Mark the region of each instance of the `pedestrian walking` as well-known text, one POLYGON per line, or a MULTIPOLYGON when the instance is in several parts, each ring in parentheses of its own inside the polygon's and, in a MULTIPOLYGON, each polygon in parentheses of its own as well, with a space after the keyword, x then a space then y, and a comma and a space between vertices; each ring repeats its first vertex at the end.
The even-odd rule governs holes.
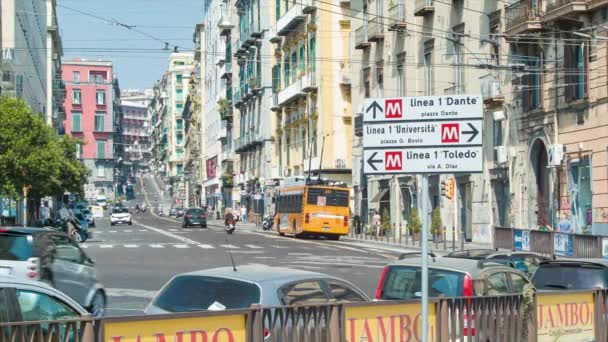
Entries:
POLYGON ((376 239, 378 239, 381 225, 381 216, 380 216, 378 211, 375 211, 375 212, 372 218, 372 222, 374 229, 374 235, 376 239))
POLYGON ((572 227, 571 223, 568 219, 567 215, 565 212, 561 214, 562 218, 558 223, 557 226, 557 231, 561 233, 572 233, 572 227))
POLYGON ((244 205, 242 208, 241 206, 241 219, 243 223, 247 223, 247 209, 244 205))

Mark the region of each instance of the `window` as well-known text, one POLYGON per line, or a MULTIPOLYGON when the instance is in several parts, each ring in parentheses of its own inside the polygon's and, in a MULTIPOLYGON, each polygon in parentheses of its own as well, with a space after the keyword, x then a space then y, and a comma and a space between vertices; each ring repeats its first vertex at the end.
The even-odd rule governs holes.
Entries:
POLYGON ((177 176, 182 176, 183 174, 183 165, 181 164, 177 164, 176 168, 176 172, 177 176))
POLYGON ((80 83, 80 73, 77 71, 73 71, 73 82, 77 84, 78 83, 80 83))
POLYGON ((339 190, 309 187, 307 193, 307 204, 312 205, 317 205, 319 197, 325 197, 325 205, 327 206, 348 207, 349 203, 349 192, 346 190, 339 190))
POLYGON ((97 141, 96 145, 97 151, 97 158, 100 159, 105 159, 106 156, 105 153, 106 142, 104 141, 97 141))
POLYGON ((323 303, 328 301, 328 298, 324 292, 319 281, 305 281, 283 287, 280 291, 282 300, 284 305, 307 304, 323 303))
POLYGON ((103 75, 99 74, 96 74, 95 77, 95 83, 98 84, 102 84, 103 82, 103 75))
POLYGON ((81 157, 82 159, 83 151, 83 144, 79 144, 77 145, 76 158, 80 159, 81 157))
POLYGON ((106 103, 106 95, 104 90, 97 90, 96 93, 96 104, 99 105, 105 105, 106 103))
POLYGON ((177 89, 176 92, 176 101, 183 101, 183 89, 177 89))
POLYGON ((72 112, 72 124, 71 131, 74 132, 82 132, 82 113, 80 112, 72 112))
POLYGON ((312 37, 310 40, 309 62, 309 66, 310 66, 312 72, 314 73, 316 69, 316 59, 315 61, 316 55, 316 41, 315 37, 312 37))
POLYGON ((73 104, 78 105, 82 104, 81 103, 81 90, 79 89, 73 89, 72 92, 72 96, 73 104))
POLYGON ((175 61, 174 60, 173 65, 180 66, 186 65, 185 64, 185 62, 183 61, 175 61))
POLYGON ((277 207, 277 211, 281 213, 298 213, 302 211, 303 195, 301 192, 300 194, 280 195, 278 197, 277 207))
POLYGON ((96 132, 104 132, 105 130, 105 113, 103 112, 96 112, 95 115, 94 128, 96 132))
POLYGON ((183 158, 183 156, 184 150, 181 148, 176 148, 176 150, 177 158, 179 159, 183 158))
POLYGON ((424 79, 425 83, 425 95, 432 95, 433 93, 433 77, 432 56, 432 52, 426 52, 424 55, 425 77, 424 79))
POLYGON ((528 281, 523 277, 515 273, 510 273, 511 283, 512 289, 512 293, 523 293, 524 288, 527 283, 528 285, 528 281))
POLYGON ((180 85, 181 85, 183 78, 182 74, 176 74, 176 83, 180 85))
POLYGON ((305 48, 304 43, 301 43, 299 49, 299 71, 300 73, 304 73, 306 71, 306 67, 305 48))
POLYGON ((333 280, 328 280, 328 286, 331 296, 339 302, 362 302, 367 300, 354 290, 347 285, 333 280))
POLYGON ((42 293, 27 290, 17 289, 16 291, 17 299, 23 322, 24 321, 46 321, 66 319, 75 319, 80 317, 80 315, 66 304, 62 302, 58 299, 42 293))
POLYGON ((179 103, 177 104, 176 105, 176 114, 178 115, 182 115, 183 111, 183 104, 179 103))
POLYGON ((176 122, 176 126, 177 130, 183 130, 183 120, 181 119, 177 119, 176 122))
POLYGON ((487 277, 486 284, 487 286, 485 295, 491 296, 494 295, 504 295, 509 293, 508 288, 506 274, 501 272, 502 273, 494 273, 487 277))
POLYGON ((77 245, 64 236, 52 235, 51 237, 55 245, 54 256, 55 259, 79 264, 83 262, 83 257, 82 253, 77 245))
POLYGON ((398 86, 397 84, 398 90, 398 96, 405 96, 406 94, 405 73, 405 69, 404 64, 399 64, 397 66, 398 86))
POLYGON ((277 18, 277 20, 281 17, 280 12, 281 14, 281 0, 276 0, 275 5, 275 18, 277 18))
POLYGON ((378 65, 376 69, 377 79, 377 83, 378 95, 379 97, 383 97, 384 91, 383 93, 384 88, 383 77, 383 67, 380 63, 380 65, 378 65))
POLYGON ((96 174, 98 178, 102 178, 105 177, 105 166, 103 164, 100 164, 96 165, 96 174))
POLYGON ((301 130, 301 135, 302 153, 302 160, 306 159, 307 158, 306 151, 306 130, 307 129, 303 128, 301 130))
POLYGON ((564 69, 566 85, 565 91, 566 101, 574 101, 584 99, 586 96, 586 60, 587 50, 585 42, 581 42, 577 44, 574 43, 564 46, 564 69))
POLYGON ((179 133, 176 136, 176 143, 179 145, 183 144, 183 134, 179 133))
MULTIPOLYGON (((390 300, 416 299, 421 297, 421 268, 414 266, 390 266, 381 292, 381 299, 390 300)), ((429 297, 437 297, 443 295, 447 297, 455 297, 462 296, 464 274, 440 269, 434 269, 432 268, 428 270, 429 288, 429 297)))
POLYGON ((295 81, 297 78, 298 77, 297 72, 297 52, 294 50, 291 55, 291 64, 292 76, 291 74, 292 81, 295 81))
POLYGON ((455 88, 456 94, 462 94, 464 91, 464 65, 462 49, 463 44, 461 39, 464 35, 464 22, 452 28, 453 34, 453 38, 452 42, 454 49, 454 61, 456 65, 454 69, 454 78, 455 88))
POLYGON ((289 56, 286 52, 285 54, 284 61, 283 63, 284 67, 284 87, 286 87, 290 85, 291 84, 290 79, 290 65, 289 56))

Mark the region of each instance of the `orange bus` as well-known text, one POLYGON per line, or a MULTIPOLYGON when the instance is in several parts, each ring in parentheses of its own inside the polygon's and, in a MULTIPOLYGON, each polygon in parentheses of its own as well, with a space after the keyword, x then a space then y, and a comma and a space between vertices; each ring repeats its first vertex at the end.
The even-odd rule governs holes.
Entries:
POLYGON ((306 180, 287 183, 277 189, 275 200, 275 227, 280 235, 291 235, 296 237, 311 236, 324 236, 332 240, 337 240, 343 235, 347 235, 349 231, 349 202, 350 193, 346 185, 337 185, 333 183, 306 180))

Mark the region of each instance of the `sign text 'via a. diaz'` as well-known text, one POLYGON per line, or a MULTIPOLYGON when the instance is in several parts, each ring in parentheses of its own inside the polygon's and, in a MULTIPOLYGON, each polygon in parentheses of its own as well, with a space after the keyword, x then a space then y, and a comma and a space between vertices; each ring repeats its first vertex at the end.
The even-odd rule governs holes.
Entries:
POLYGON ((482 135, 483 103, 481 95, 445 95, 443 96, 430 96, 395 98, 369 99, 365 100, 363 136, 364 158, 364 172, 368 174, 433 173, 474 173, 481 172, 483 163, 482 148, 482 135))

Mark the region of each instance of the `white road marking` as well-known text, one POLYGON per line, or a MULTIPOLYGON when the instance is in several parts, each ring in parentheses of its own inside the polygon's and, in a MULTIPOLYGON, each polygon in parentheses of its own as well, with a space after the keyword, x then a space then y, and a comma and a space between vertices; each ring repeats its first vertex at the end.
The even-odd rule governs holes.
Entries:
POLYGON ((132 230, 124 230, 124 232, 128 233, 132 232, 132 230))
POLYGON ((135 289, 130 289, 110 288, 106 288, 105 291, 109 297, 136 297, 141 298, 152 299, 156 295, 156 291, 143 290, 135 289))
POLYGON ((250 244, 246 244, 245 246, 249 248, 256 249, 260 249, 264 247, 262 247, 250 244))
POLYGON ((113 245, 100 245, 100 248, 113 248, 113 245))
POLYGON ((125 244, 124 247, 127 248, 137 248, 140 247, 136 244, 125 244))
POLYGON ((151 244, 150 247, 155 248, 164 248, 164 246, 159 244, 151 244))
POLYGON ((225 244, 227 245, 220 245, 221 247, 233 249, 237 249, 241 248, 230 244, 225 244))
POLYGON ((88 245, 82 244, 81 243, 80 248, 85 249, 89 247, 88 245))
POLYGON ((141 226, 158 233, 172 238, 189 244, 200 245, 200 243, 196 241, 177 235, 166 231, 161 229, 139 223, 137 223, 141 226))
POLYGON ((176 248, 184 249, 187 248, 191 248, 188 245, 184 244, 175 244, 177 245, 172 245, 176 248))
POLYGON ((114 230, 110 230, 109 232, 111 233, 115 233, 118 231, 114 230))
POLYGON ((198 247, 205 249, 214 249, 215 247, 211 245, 207 244, 198 244, 198 247))
POLYGON ((144 229, 140 229, 139 232, 146 232, 149 230, 144 229))
POLYGON ((169 229, 169 231, 173 232, 177 232, 179 230, 175 229, 169 229))

